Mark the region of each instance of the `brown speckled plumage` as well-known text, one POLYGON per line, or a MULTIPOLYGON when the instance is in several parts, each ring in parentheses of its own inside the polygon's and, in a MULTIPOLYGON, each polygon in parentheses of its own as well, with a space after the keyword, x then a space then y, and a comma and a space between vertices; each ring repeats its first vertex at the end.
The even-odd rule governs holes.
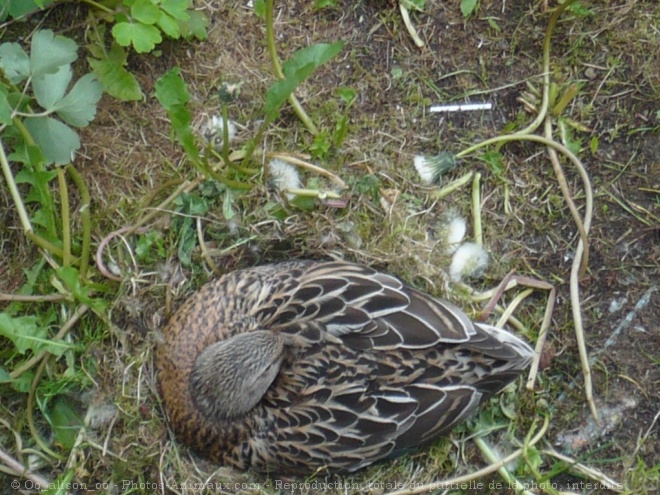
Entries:
POLYGON ((160 384, 170 421, 179 440, 218 463, 279 473, 303 473, 325 468, 331 471, 351 471, 429 443, 452 428, 513 379, 528 365, 533 352, 521 339, 488 325, 474 324, 455 306, 410 288, 395 278, 362 266, 339 262, 289 262, 233 272, 205 285, 181 306, 164 329, 164 342, 156 349, 160 384), (260 358, 259 349, 247 349, 240 359, 225 361, 216 368, 213 346, 203 359, 199 355, 217 342, 222 347, 236 335, 257 330, 247 338, 263 335, 283 348, 272 353, 276 376, 256 405, 238 417, 230 410, 222 393, 208 392, 215 382, 225 385, 260 358), (222 376, 225 364, 231 367, 231 376, 222 376))

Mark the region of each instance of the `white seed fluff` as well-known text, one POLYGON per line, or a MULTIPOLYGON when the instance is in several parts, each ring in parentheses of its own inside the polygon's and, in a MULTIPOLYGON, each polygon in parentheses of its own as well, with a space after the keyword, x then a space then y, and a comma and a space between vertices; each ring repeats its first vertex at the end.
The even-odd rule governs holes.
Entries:
POLYGON ((489 256, 483 247, 471 242, 462 244, 454 253, 449 269, 449 274, 451 279, 457 282, 470 277, 477 277, 481 275, 488 266, 489 256))
POLYGON ((450 254, 455 252, 464 238, 467 230, 467 224, 466 219, 455 213, 448 215, 447 219, 445 240, 446 246, 446 252, 450 254))
POLYGON ((414 157, 414 166, 423 182, 428 185, 433 183, 437 178, 437 174, 432 162, 422 155, 418 155, 414 157))
MULTIPOLYGON (((213 146, 216 151, 220 151, 223 146, 223 139, 224 123, 222 117, 218 115, 213 115, 207 120, 202 129, 202 136, 205 141, 213 146)), ((236 125, 230 120, 228 120, 228 138, 230 144, 236 135, 237 131, 236 125)))
MULTIPOLYGON (((274 159, 269 162, 268 167, 270 178, 270 184, 279 191, 285 191, 291 189, 301 189, 301 183, 297 168, 292 165, 284 161, 278 159, 274 159)), ((293 199, 296 196, 292 194, 286 194, 289 200, 293 199)))

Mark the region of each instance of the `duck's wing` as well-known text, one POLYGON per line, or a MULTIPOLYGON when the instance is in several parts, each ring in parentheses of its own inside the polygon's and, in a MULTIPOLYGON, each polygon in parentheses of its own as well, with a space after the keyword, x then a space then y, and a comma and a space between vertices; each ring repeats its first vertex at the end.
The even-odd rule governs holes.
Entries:
POLYGON ((278 307, 270 309, 273 315, 271 325, 286 325, 290 322, 313 323, 320 325, 329 333, 354 349, 370 350, 423 349, 443 344, 464 344, 491 357, 506 360, 525 359, 532 351, 523 341, 505 331, 487 325, 475 324, 460 309, 448 302, 431 296, 410 287, 397 278, 364 266, 341 262, 323 262, 296 265, 294 277, 279 285, 287 295, 277 297, 278 307))

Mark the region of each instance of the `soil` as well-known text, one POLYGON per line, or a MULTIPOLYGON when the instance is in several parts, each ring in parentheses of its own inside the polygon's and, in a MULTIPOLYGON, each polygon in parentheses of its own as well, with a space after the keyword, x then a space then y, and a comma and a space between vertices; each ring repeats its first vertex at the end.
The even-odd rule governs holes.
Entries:
MULTIPOLYGON (((525 127, 537 116, 520 98, 538 106, 531 93, 542 90, 543 40, 550 15, 539 1, 482 0, 473 16, 464 18, 458 2, 431 1, 410 19, 426 46, 416 48, 394 3, 374 0, 337 0, 332 7, 315 10, 315 2, 276 1, 275 30, 280 59, 311 44, 343 40, 342 51, 295 91, 305 110, 330 137, 344 108, 336 90, 351 87, 357 97, 347 113, 350 122, 345 141, 313 161, 343 178, 349 185, 344 209, 317 203, 310 209, 289 208, 276 218, 271 205, 282 203, 278 193, 262 181, 233 204, 235 216, 227 220, 221 199, 211 205, 202 222, 211 249, 226 250, 213 257, 221 271, 285 258, 341 258, 371 264, 476 311, 481 307, 446 276, 449 259, 437 246, 443 215, 454 210, 473 221, 470 184, 437 201, 433 192, 470 171, 481 173, 481 213, 484 243, 492 259, 483 279, 467 281, 477 290, 493 289, 510 271, 554 285, 557 297, 535 392, 527 392, 521 382, 515 406, 517 437, 522 439, 536 417, 551 416, 538 468, 557 489, 572 493, 616 493, 590 476, 559 468, 548 450, 555 449, 623 484, 622 493, 655 493, 660 486, 660 444, 658 437, 660 406, 660 58, 660 4, 654 0, 587 2, 561 16, 551 39, 550 72, 560 98, 573 83, 577 90, 559 119, 588 174, 594 197, 588 269, 579 279, 579 304, 592 368, 594 397, 602 421, 596 424, 587 404, 571 309, 569 280, 579 236, 546 150, 535 142, 517 142, 499 148, 499 166, 490 165, 480 151, 464 158, 433 187, 422 184, 413 166, 413 156, 457 153, 475 143, 525 127), (492 102, 493 110, 430 114, 430 105, 492 102)), ((390 493, 401 484, 430 482, 473 471, 487 464, 463 432, 430 449, 345 478, 322 478, 348 485, 294 485, 302 481, 235 473, 212 465, 178 445, 169 434, 154 375, 151 353, 167 311, 212 275, 197 250, 193 266, 182 266, 176 252, 176 219, 169 208, 147 228, 164 233, 165 253, 138 262, 121 284, 98 277, 111 304, 114 327, 104 327, 86 355, 98 360, 92 388, 74 400, 86 408, 117 413, 90 433, 97 447, 84 445, 73 478, 86 483, 115 483, 109 492, 124 493, 120 479, 138 483, 198 481, 228 482, 223 493, 390 493)), ((94 249, 106 235, 134 222, 174 190, 167 181, 197 177, 179 145, 171 140, 169 119, 153 94, 157 78, 178 65, 191 93, 190 107, 197 130, 210 114, 219 114, 218 91, 220 81, 241 82, 240 98, 230 104, 230 117, 240 125, 237 148, 255 132, 268 87, 275 81, 265 43, 264 23, 243 0, 196 3, 210 18, 206 42, 165 41, 155 54, 129 56, 129 69, 139 78, 145 100, 127 103, 103 96, 94 122, 81 133, 83 148, 74 163, 93 192, 94 249)), ((26 271, 40 257, 15 227, 3 232, 0 292, 12 293, 25 282, 26 271)), ((265 137, 264 149, 295 154, 314 153, 314 140, 287 104, 265 137)), ((515 313, 535 337, 543 317, 548 292, 538 290, 515 313)), ((28 21, 50 27, 58 19, 83 22, 86 11, 66 4, 28 21)), ((581 216, 586 213, 584 185, 573 164, 561 159, 567 183, 581 216)), ((461 488, 453 493, 516 493, 497 473, 481 478, 482 488, 461 488)), ((0 223, 19 226, 10 196, 0 187, 0 223)), ((26 403, 16 397, 0 417, 30 437, 17 417, 26 403)), ((180 487, 163 493, 200 493, 205 491, 180 487)), ((64 465, 52 466, 52 479, 64 470, 64 465)), ((161 493, 139 485, 134 493, 161 493)), ((533 493, 556 493, 537 484, 533 493)), ((555 140, 563 142, 559 126, 555 127, 555 140)), ((115 238, 111 252, 123 249, 115 238)), ((505 306, 520 290, 500 301, 505 306)))

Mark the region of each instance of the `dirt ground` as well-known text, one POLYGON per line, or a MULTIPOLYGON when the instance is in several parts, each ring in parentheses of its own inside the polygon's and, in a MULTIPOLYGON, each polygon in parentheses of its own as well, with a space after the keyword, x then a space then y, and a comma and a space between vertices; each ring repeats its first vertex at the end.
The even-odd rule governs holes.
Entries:
MULTIPOLYGON (((550 43, 550 73, 560 96, 574 83, 577 91, 563 112, 564 136, 582 161, 593 187, 594 203, 588 271, 579 280, 580 307, 592 366, 595 400, 603 422, 595 424, 587 405, 571 310, 569 278, 579 236, 544 146, 518 141, 499 148, 500 162, 493 164, 480 152, 466 156, 434 186, 423 185, 413 166, 414 156, 459 152, 477 142, 523 128, 535 119, 534 111, 520 100, 542 86, 544 36, 550 15, 539 1, 481 0, 475 15, 464 19, 458 1, 429 1, 424 12, 411 14, 412 23, 426 46, 416 48, 395 3, 375 0, 338 0, 335 6, 314 10, 314 2, 276 1, 275 32, 281 59, 310 44, 343 40, 343 49, 295 92, 309 114, 330 137, 344 111, 349 123, 342 145, 321 149, 287 105, 262 144, 267 151, 317 155, 311 160, 341 177, 349 185, 342 208, 317 201, 311 208, 277 208, 282 198, 259 178, 250 192, 235 196, 230 219, 220 195, 210 195, 201 225, 220 271, 288 258, 343 259, 365 263, 398 275, 421 289, 443 296, 476 313, 486 303, 472 301, 466 288, 447 277, 449 258, 437 243, 445 213, 455 210, 475 223, 471 207, 471 183, 438 200, 433 195, 439 188, 471 171, 481 173, 481 223, 491 262, 482 278, 467 281, 477 291, 495 288, 509 272, 551 283, 558 293, 535 392, 526 391, 521 378, 515 396, 493 401, 484 416, 503 420, 521 442, 535 421, 550 417, 549 428, 533 459, 510 469, 529 481, 531 493, 655 493, 660 487, 660 220, 660 4, 655 0, 584 1, 560 17, 550 43), (433 104, 493 102, 493 110, 430 113, 433 104), (620 483, 616 487, 564 464, 550 450, 562 453, 620 483), (352 88, 356 99, 346 112, 338 88, 352 88), (503 417, 500 408, 509 408, 515 420, 503 417)), ((325 485, 237 472, 206 462, 172 440, 158 395, 152 353, 167 311, 212 275, 197 248, 191 266, 182 266, 177 253, 177 216, 168 208, 146 227, 163 235, 162 249, 131 263, 121 284, 95 275, 111 308, 112 328, 87 315, 73 337, 86 346, 81 355, 97 363, 84 391, 67 391, 84 412, 101 417, 73 461, 46 464, 40 469, 52 479, 72 466, 74 480, 110 493, 161 493, 158 483, 170 484, 163 493, 208 493, 183 482, 225 483, 218 493, 385 493, 468 473, 488 464, 464 427, 429 449, 344 477, 318 477, 325 485)), ((240 97, 230 105, 230 118, 240 125, 236 147, 243 145, 258 125, 266 91, 274 79, 265 45, 264 23, 244 1, 199 1, 195 3, 211 18, 206 42, 165 41, 157 54, 130 57, 129 66, 142 85, 146 100, 124 104, 104 95, 94 122, 82 134, 83 151, 75 161, 93 196, 94 248, 110 233, 133 223, 176 189, 170 181, 197 177, 180 147, 170 139, 170 122, 154 95, 155 80, 178 65, 190 91, 194 125, 199 128, 208 115, 219 113, 218 88, 221 81, 242 82, 240 97)), ((0 292, 11 293, 23 284, 27 269, 40 257, 14 228, 3 232, 0 292)), ((548 294, 537 289, 515 312, 535 340, 548 294)), ((0 417, 18 429, 30 445, 30 433, 20 418, 27 399, 5 389, 0 417)), ((433 493, 517 493, 496 473, 480 478, 481 486, 454 487, 448 492, 436 487, 433 493)), ((85 8, 64 5, 29 23, 59 24, 84 20, 85 8)), ((562 159, 567 182, 581 215, 585 214, 585 188, 575 166, 562 159)), ((2 225, 17 224, 9 195, 0 187, 2 225)), ((499 430, 488 439, 502 457, 515 448, 499 430)), ((111 241, 109 251, 113 256, 138 242, 138 235, 111 241)), ((0 472, 0 493, 12 477, 0 472)), ((500 302, 505 305, 521 292, 517 288, 500 302)))

